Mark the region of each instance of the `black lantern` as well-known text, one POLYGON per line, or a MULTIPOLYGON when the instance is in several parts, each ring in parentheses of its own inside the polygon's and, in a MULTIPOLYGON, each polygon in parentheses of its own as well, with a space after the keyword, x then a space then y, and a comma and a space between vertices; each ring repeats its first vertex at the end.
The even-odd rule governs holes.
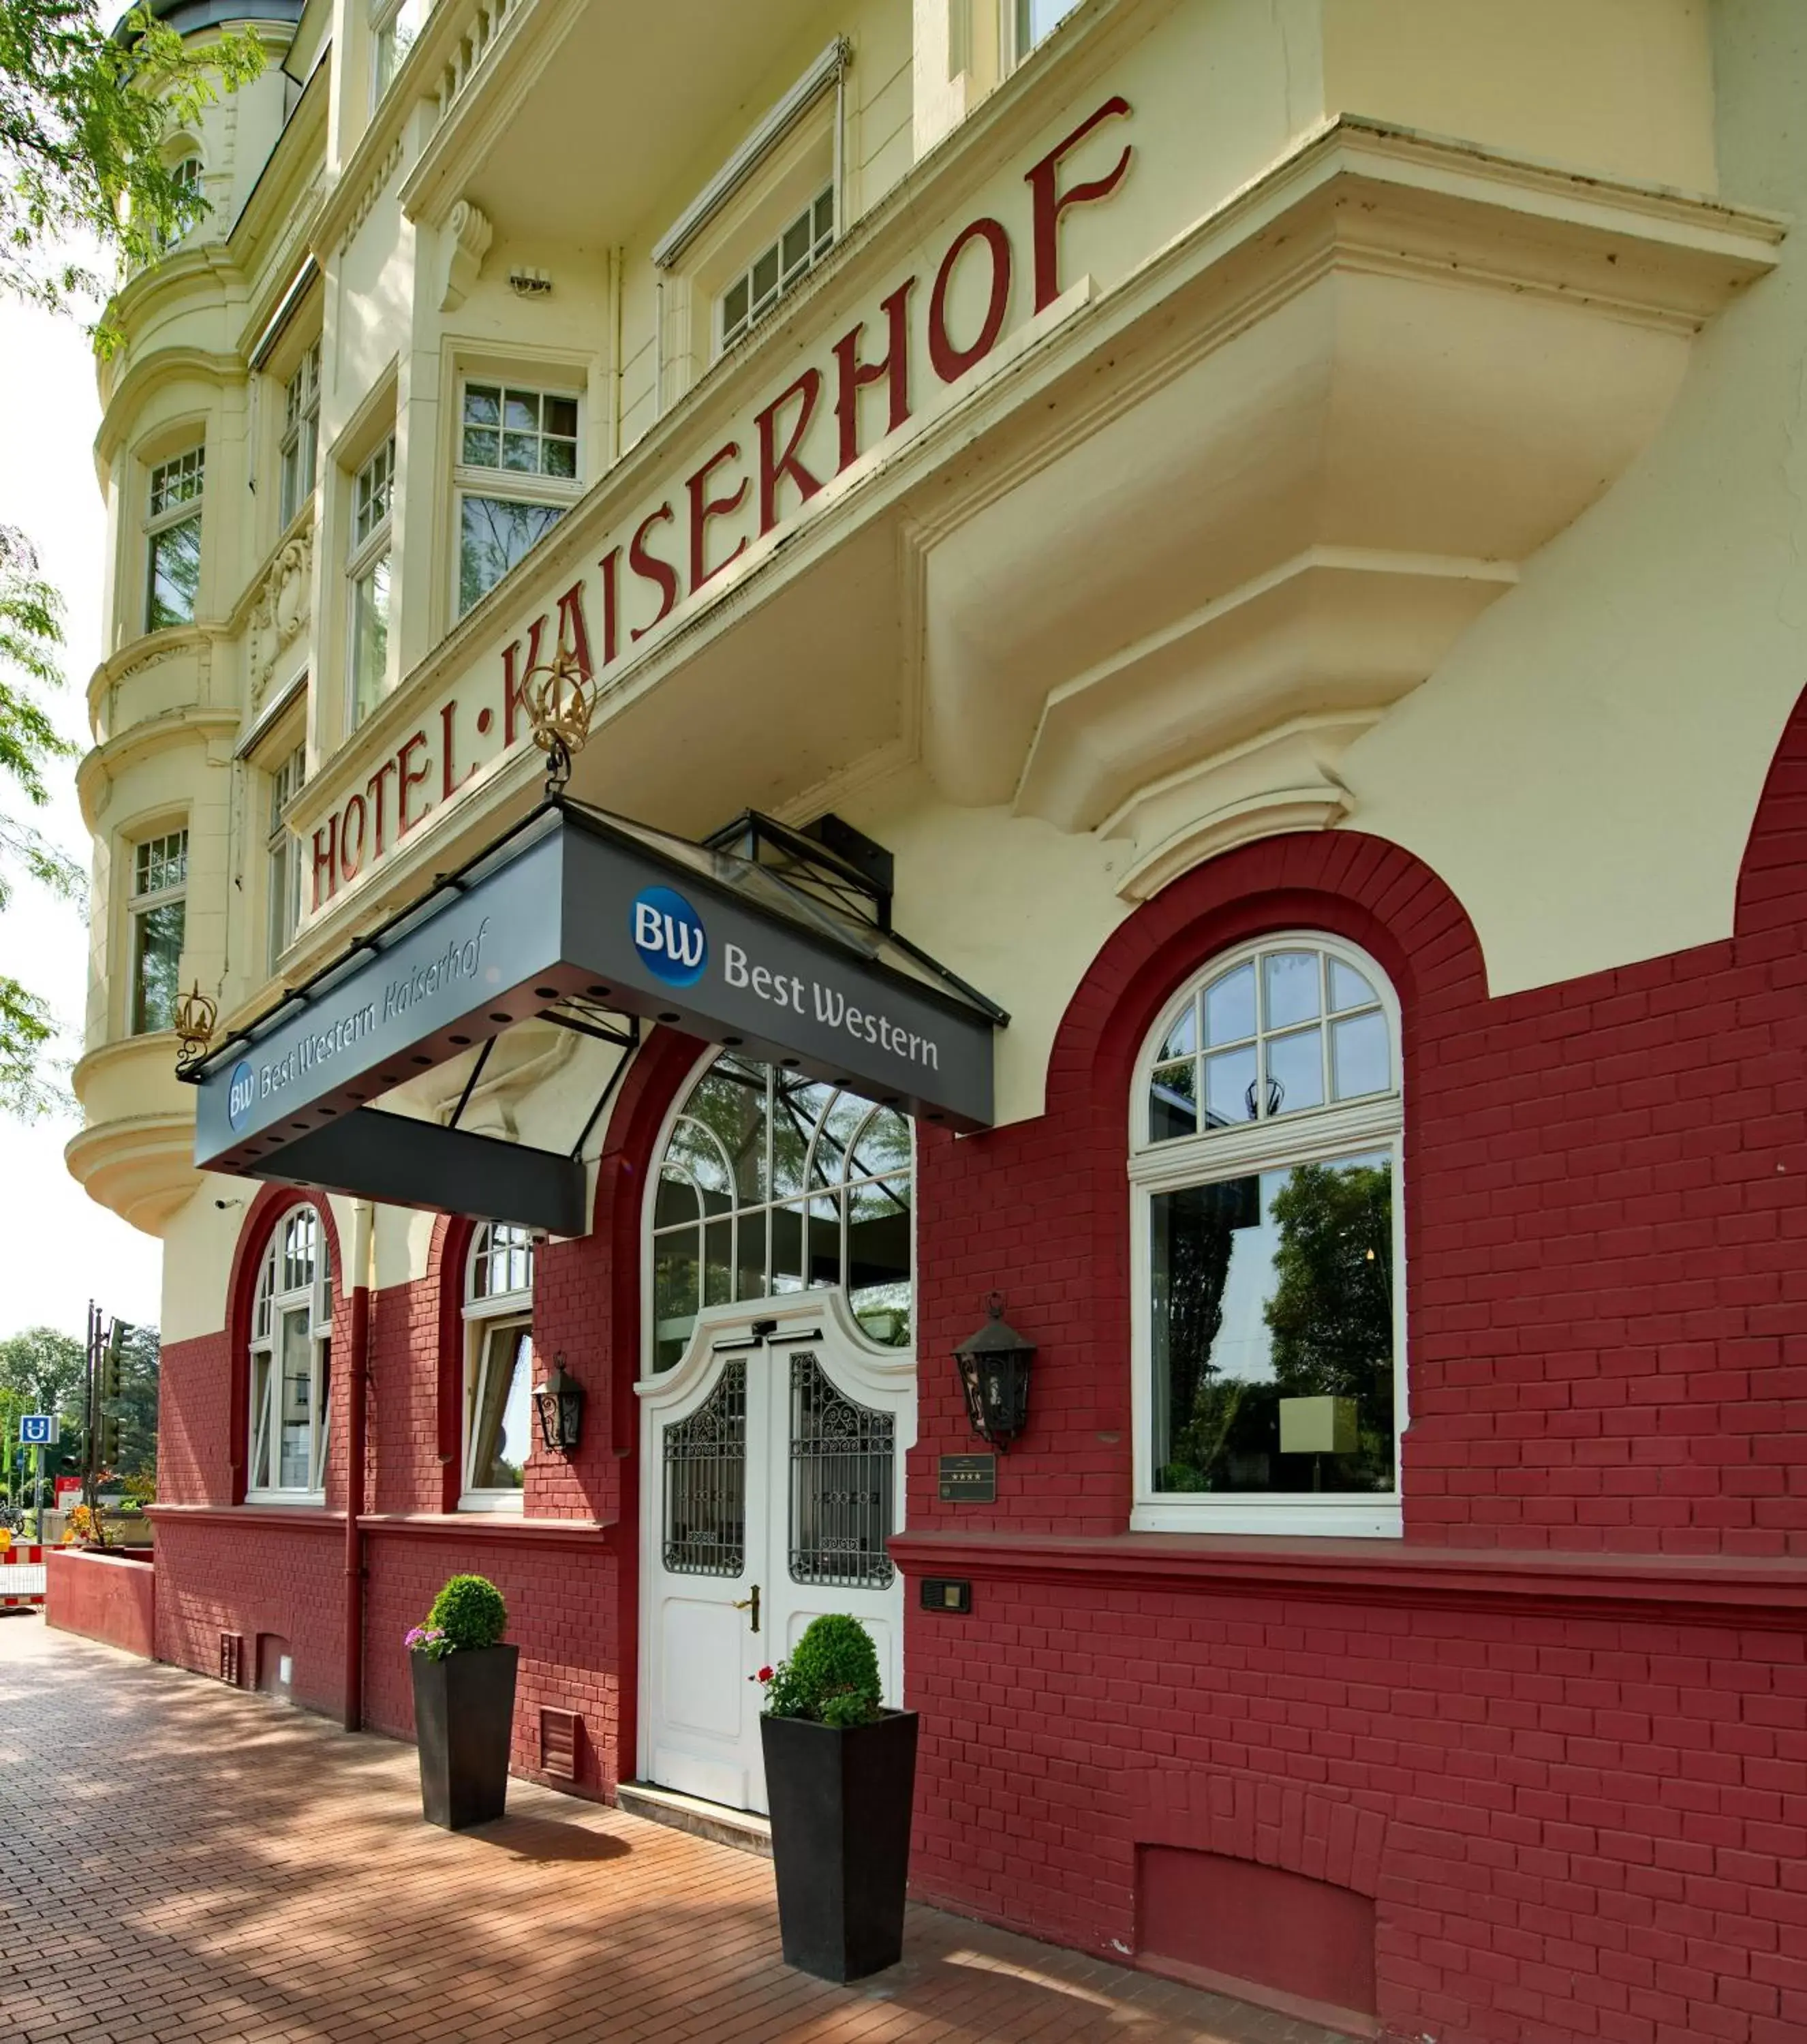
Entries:
POLYGON ((553 1366, 544 1382, 533 1391, 532 1397, 544 1445, 548 1450, 568 1455, 576 1449, 579 1439, 583 1392, 577 1382, 565 1373, 562 1353, 556 1357, 553 1366))
POLYGON ((994 1290, 985 1300, 989 1316, 986 1324, 955 1349, 954 1354, 971 1426, 981 1438, 1002 1451, 1025 1427, 1031 1360, 1036 1348, 1002 1320, 1003 1294, 994 1290))

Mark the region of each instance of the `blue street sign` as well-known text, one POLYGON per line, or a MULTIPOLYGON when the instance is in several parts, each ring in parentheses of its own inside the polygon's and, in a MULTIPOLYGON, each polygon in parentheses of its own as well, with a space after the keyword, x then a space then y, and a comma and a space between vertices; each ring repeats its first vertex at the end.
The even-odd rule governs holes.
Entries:
POLYGON ((60 1443, 60 1423, 58 1416, 52 1414, 25 1414, 20 1416, 20 1441, 22 1445, 56 1445, 60 1443))

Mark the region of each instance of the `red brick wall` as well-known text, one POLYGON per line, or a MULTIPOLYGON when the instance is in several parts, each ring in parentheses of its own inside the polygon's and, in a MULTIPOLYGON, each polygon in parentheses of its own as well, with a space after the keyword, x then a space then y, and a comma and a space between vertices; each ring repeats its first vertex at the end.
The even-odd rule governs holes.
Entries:
POLYGON ((168 1503, 229 1504, 233 1501, 232 1461, 236 1450, 232 1423, 232 1377, 229 1336, 222 1332, 164 1345, 160 1365, 157 1496, 168 1503))
POLYGON ((488 1576, 501 1589, 510 1612, 507 1636, 521 1652, 511 1766, 518 1774, 540 1774, 540 1709, 543 1706, 578 1712, 583 1723, 577 1790, 592 1796, 612 1795, 619 1773, 621 1649, 614 1618, 617 1605, 613 1558, 594 1546, 575 1549, 526 1546, 517 1539, 439 1531, 430 1535, 377 1530, 368 1539, 364 1709, 369 1728, 410 1740, 413 1735, 412 1677, 402 1638, 422 1618, 447 1574, 466 1570, 488 1576))
POLYGON ((1799 1624, 1711 1623, 1711 1577, 1688 1623, 1514 1609, 1505 1552, 1762 1558, 1797 1585, 1785 1558, 1807 1556, 1807 713, 1797 710, 1776 762, 1746 863, 1733 939, 1552 988, 1490 1000, 1474 936, 1449 890, 1403 851, 1349 832, 1267 840, 1189 874, 1129 920, 1105 947, 1063 1019, 1041 1120, 957 1143, 922 1132, 920 1213, 921 1435, 909 1470, 911 1529, 993 1541, 971 1619, 907 1614, 908 1700, 925 1717, 914 1877, 926 1897, 1094 1950, 1135 1952, 1138 1843, 1230 1852, 1376 1896, 1380 2011, 1398 2035, 1528 2044, 1579 2038, 1775 2044, 1807 2036, 1807 1646, 1799 1624), (1119 1587, 1062 1579, 1022 1536, 1085 1534, 1124 1554, 1131 1496, 1126 1151, 1130 1066, 1169 995, 1217 951, 1256 934, 1304 926, 1363 944, 1390 973, 1404 1009, 1409 1397, 1404 1549, 1470 1549, 1483 1579, 1457 1601, 1400 1593, 1238 1596, 1127 1570, 1119 1587), (935 1458, 973 1447, 947 1356, 996 1285, 1038 1349, 1029 1432, 1003 1461, 994 1508, 938 1504, 935 1458), (1326 1841, 1353 1822, 1367 1827, 1367 1877, 1325 1873, 1326 1841))
POLYGON ((913 1877, 919 1892, 994 1921, 1121 1958, 1136 1951, 1136 1846, 1151 1842, 1232 1854, 1375 1896, 1380 2013, 1399 2037, 1540 2044, 1594 2038, 1633 2044, 1795 2044, 1807 2034, 1807 1671, 1800 1632, 1597 1620, 1188 1595, 980 1582, 972 1619, 922 1618, 908 1633, 909 1700, 924 1713, 913 1877))
POLYGON ((342 1526, 320 1515, 282 1526, 160 1513, 155 1519, 157 1658, 215 1676, 220 1669, 220 1635, 229 1631, 244 1635, 244 1685, 254 1685, 256 1636, 266 1632, 287 1640, 293 1657, 292 1699, 306 1708, 337 1716, 343 1708, 344 1618, 342 1526))
POLYGON ((1768 923, 1722 943, 1498 1001, 1487 998, 1474 935, 1451 894, 1398 848, 1343 832, 1268 840, 1219 859, 1176 882, 1119 929, 1073 999, 1058 1039, 1042 1118, 958 1142, 924 1135, 919 1212, 923 1444, 912 1466, 911 1521, 1109 1533, 1126 1525, 1130 1500, 1127 1140, 1129 1070, 1144 1034, 1177 987, 1218 951, 1255 934, 1297 927, 1321 928, 1361 943, 1390 971, 1403 1007, 1409 1427, 1404 1456, 1407 1536, 1482 1546, 1784 1555, 1807 1554, 1807 1173, 1806 867, 1789 903, 1766 881, 1768 923), (966 1431, 948 1353, 981 1320, 983 1293, 1003 1289, 1011 1322, 1037 1342, 1032 1422, 990 1512, 936 1503, 932 1460, 966 1431))
MULTIPOLYGON (((443 1217, 436 1226, 425 1278, 376 1293, 371 1302, 368 1370, 364 1716, 372 1729, 412 1737, 412 1682, 402 1640, 448 1574, 471 1569, 494 1579, 510 1607, 509 1637, 523 1650, 513 1757, 517 1773, 538 1773, 542 1705, 580 1715, 579 1792, 605 1796, 634 1769, 638 1491, 631 1450, 637 1440, 639 1212, 645 1170, 664 1112, 702 1047, 662 1032, 627 1078, 599 1170, 598 1227, 588 1239, 543 1245, 536 1258, 533 1340, 540 1367, 559 1354, 587 1393, 580 1448, 568 1462, 541 1457, 529 1462, 521 1531, 382 1521, 455 1513, 459 1487, 463 1278, 471 1225, 443 1217), (580 1522, 556 1539, 533 1537, 531 1522, 580 1522)), ((295 1701, 338 1716, 344 1710, 345 1582, 343 1520, 271 1508, 242 1517, 158 1512, 159 1658, 217 1674, 221 1631, 244 1634, 248 1684, 256 1634, 275 1633, 290 1643, 295 1701)), ((164 1350, 159 1494, 165 1507, 228 1506, 244 1497, 246 1356, 257 1272, 270 1231, 297 1195, 267 1187, 247 1213, 229 1288, 229 1332, 175 1344, 164 1350)), ((336 1240, 328 1512, 343 1513, 352 1317, 336 1240)))
MULTIPOLYGON (((919 1140, 920 1441, 909 1470, 911 1532, 958 1531, 1004 1543, 967 1619, 908 1615, 909 1700, 925 1713, 915 1875, 925 1896, 1100 1951, 1134 1954, 1137 1846, 1232 1854, 1374 1898, 1380 2010, 1396 2032, 1452 2044, 1796 2041, 1807 2034, 1807 1645, 1801 1627, 1714 1615, 1710 1573, 1689 1613, 1510 1596, 1511 1554, 1751 1560, 1779 1573, 1807 1552, 1807 713, 1797 713, 1770 779, 1728 941, 1534 993, 1490 1000, 1474 936, 1450 890, 1405 851, 1352 832, 1267 840, 1187 875, 1128 920, 1105 947, 1063 1020, 1040 1119, 959 1143, 925 1126, 919 1140), (1006 1543, 1058 1534, 1131 1551, 1127 1087, 1140 1039, 1173 990, 1220 949, 1261 932, 1298 926, 1332 931, 1369 950, 1390 974, 1404 1009, 1409 1396, 1405 1541, 1389 1554, 1464 1552, 1474 1577, 1459 1594, 1308 1584, 1263 1593, 1128 1569, 1115 1586, 1036 1567, 1006 1543), (994 1285, 1039 1347, 1029 1433, 1004 1462, 995 1508, 940 1506, 934 1458, 971 1446, 948 1356, 994 1285)), ((534 1318, 540 1360, 560 1354, 588 1393, 583 1447, 570 1466, 534 1470, 531 1517, 609 1523, 606 1540, 574 1527, 560 1546, 467 1527, 371 1531, 365 1704, 372 1723, 406 1735, 412 1718, 401 1635, 452 1568, 479 1566, 503 1585, 525 1655, 516 1764, 536 1765, 539 1704, 582 1712, 586 1792, 606 1794, 633 1762, 637 1593, 638 1233, 646 1171, 659 1124, 698 1047, 655 1032, 613 1116, 590 1238, 544 1251, 534 1318)), ((160 1522, 159 1651, 211 1669, 220 1627, 281 1631, 295 1648, 297 1696, 336 1708, 344 1593, 340 1531, 175 1517, 160 1522)), ((420 1515, 455 1500, 459 1228, 444 1224, 429 1278, 375 1301, 371 1357, 371 1510, 420 1515)), ((226 1502, 242 1485, 240 1334, 167 1351, 162 1462, 166 1498, 226 1502)), ((243 1269, 280 1194, 248 1220, 243 1269)))

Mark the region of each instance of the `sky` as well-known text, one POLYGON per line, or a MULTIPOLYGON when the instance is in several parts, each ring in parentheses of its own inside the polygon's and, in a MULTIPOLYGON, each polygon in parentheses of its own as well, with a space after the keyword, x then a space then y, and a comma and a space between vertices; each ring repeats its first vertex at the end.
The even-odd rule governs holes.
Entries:
MULTIPOLYGON (((100 421, 93 359, 80 325, 0 298, 0 378, 12 394, 0 432, 0 521, 22 528, 37 549, 42 570, 64 595, 67 688, 50 705, 56 723, 84 749, 90 743, 83 697, 102 645, 101 589, 106 524, 90 450, 100 421)), ((62 1152, 79 1123, 73 1114, 26 1126, 0 1118, 0 1339, 31 1326, 49 1325, 81 1337, 89 1299, 133 1324, 156 1324, 160 1311, 161 1245, 89 1200, 67 1172, 62 1152)), ((87 934, 83 910, 51 899, 21 878, 0 921, 0 968, 47 997, 63 1032, 60 1055, 79 1056, 86 989, 87 934)), ((74 759, 52 763, 53 804, 30 819, 87 869, 90 846, 75 796, 74 759)), ((10 782, 0 783, 0 805, 16 816, 25 808, 10 782)))

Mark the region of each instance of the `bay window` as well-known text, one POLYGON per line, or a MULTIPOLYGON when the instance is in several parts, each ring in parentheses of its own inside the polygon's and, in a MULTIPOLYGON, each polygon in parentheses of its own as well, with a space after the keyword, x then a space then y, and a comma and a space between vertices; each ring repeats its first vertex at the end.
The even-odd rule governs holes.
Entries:
POLYGON ((457 609, 461 617, 503 578, 550 531, 580 494, 579 398, 574 394, 471 378, 463 383, 455 479, 459 536, 457 609))
POLYGON ((129 1028, 135 1035, 173 1028, 179 994, 180 960, 186 936, 186 893, 188 832, 185 828, 140 842, 132 847, 132 882, 128 907, 131 977, 129 1028))
POLYGON ((770 244, 759 251, 741 273, 730 282, 718 300, 717 352, 725 352, 768 313, 833 246, 836 238, 835 197, 832 182, 791 220, 770 244))
POLYGON ((1076 7, 1079 0, 1014 0, 1014 50, 1017 60, 1021 61, 1076 7))
POLYGON ((302 846, 286 821, 288 809, 305 783, 306 744, 298 743, 290 749, 271 774, 267 845, 268 932, 267 963, 271 973, 295 936, 300 921, 302 889, 302 846))
POLYGON ((320 400, 321 344, 317 340, 310 346, 285 387, 283 429, 280 445, 279 522, 284 531, 313 494, 317 480, 320 400))
POLYGON ((373 10, 371 19, 373 44, 371 104, 373 107, 384 97, 423 25, 426 10, 425 0, 390 0, 373 10))
POLYGON ((248 1500, 323 1503, 329 1388, 331 1298, 329 1261, 319 1215, 305 1203, 290 1208, 278 1221, 266 1249, 254 1306, 250 1353, 248 1500))
POLYGON ((351 587, 349 722, 353 728, 363 721, 381 701, 387 674, 390 612, 391 516, 394 479, 395 440, 391 434, 357 472, 353 487, 352 549, 348 568, 351 587))
POLYGON ((525 1469, 531 1449, 532 1412, 533 1242, 528 1230, 512 1224, 493 1221, 479 1228, 473 1240, 466 1270, 462 1509, 519 1512, 522 1508, 525 1469))
POLYGON ((1398 1448, 1405 1412, 1400 1201, 1401 1103, 1397 1009, 1374 962, 1348 946, 1309 935, 1271 939, 1220 959, 1171 1005, 1144 1048, 1132 1108, 1131 1158, 1135 1321, 1137 1528, 1381 1535, 1401 1531, 1398 1448))
POLYGON ((148 564, 145 630, 152 631, 191 622, 195 614, 201 565, 202 505, 205 480, 205 447, 195 447, 151 470, 146 529, 148 564))

